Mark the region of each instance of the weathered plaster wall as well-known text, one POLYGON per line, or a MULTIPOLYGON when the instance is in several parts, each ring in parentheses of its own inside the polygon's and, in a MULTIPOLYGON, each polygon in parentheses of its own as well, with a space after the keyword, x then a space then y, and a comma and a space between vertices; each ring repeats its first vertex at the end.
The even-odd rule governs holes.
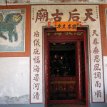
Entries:
MULTIPOLYGON (((29 57, 25 57, 9 58, 1 58, 0 61, 0 68, 3 68, 0 71, 0 81, 4 81, 2 82, 0 82, 0 90, 1 96, 11 96, 11 94, 14 101, 14 97, 17 97, 17 100, 19 96, 25 95, 29 96, 30 94, 29 88, 30 84, 29 82, 30 78, 30 58, 29 60, 30 54, 29 57), (5 93, 3 87, 5 87, 5 93), (8 94, 7 91, 10 90, 10 91, 8 94), (9 82, 8 80, 9 78, 9 82), (8 68, 5 68, 6 67, 8 68), (10 83, 12 84, 9 84, 10 83)), ((34 18, 36 19, 38 10, 42 9, 40 8, 47 9, 49 11, 49 15, 50 14, 54 12, 55 12, 56 8, 60 10, 62 13, 64 10, 64 14, 68 15, 64 9, 66 7, 66 9, 71 10, 71 5, 69 8, 68 5, 63 7, 63 6, 60 5, 60 7, 58 6, 52 6, 52 8, 50 6, 44 5, 46 6, 40 5, 41 6, 35 5, 34 6, 33 4, 32 9, 35 8, 34 13, 33 15, 32 13, 32 18, 34 18), (51 8, 51 10, 49 9, 51 8), (34 14, 34 17, 33 16, 34 14)), ((35 107, 43 107, 45 106, 44 101, 44 95, 43 93, 43 98, 41 104, 26 104, 24 103, 30 103, 28 96, 27 98, 27 102, 26 101, 25 102, 21 100, 23 102, 18 102, 21 103, 17 105, 13 105, 13 103, 19 103, 17 102, 11 102, 11 100, 9 100, 11 104, 10 105, 8 101, 6 105, 0 105, 0 107, 35 107), (23 105, 22 105, 23 103, 25 104, 23 105)), ((46 26, 45 27, 48 25, 47 22, 41 22, 38 20, 39 21, 35 23, 35 19, 33 22, 32 20, 32 24, 31 28, 32 30, 31 39, 32 37, 31 43, 31 45, 33 41, 34 31, 39 31, 40 39, 41 37, 40 41, 42 44, 42 36, 43 38, 42 30, 42 26, 46 26)), ((85 22, 84 26, 85 25, 90 25, 90 31, 89 33, 90 35, 93 34, 93 29, 97 29, 98 33, 99 34, 100 34, 100 24, 99 19, 98 19, 96 24, 92 24, 92 22, 85 22)), ((90 103, 89 107, 106 107, 107 105, 106 103, 92 103, 90 99, 90 103)), ((105 56, 104 59, 104 65, 105 83, 105 85, 107 83, 106 76, 106 71, 107 59, 105 56)), ((104 44, 102 41, 103 51, 103 55, 107 55, 104 47, 106 46, 105 39, 105 35, 107 34, 102 33, 104 38, 103 37, 104 44)), ((87 7, 94 7, 92 6, 87 6, 86 4, 86 7, 85 6, 82 6, 82 9, 78 7, 78 8, 82 14, 81 20, 85 19, 84 18, 83 11, 87 7)), ((43 86, 43 89, 40 89, 40 95, 43 91, 44 94, 44 82, 40 85, 43 86)), ((42 63, 41 63, 40 67, 42 67, 43 60, 41 58, 42 63)), ((107 93, 107 87, 106 85, 104 86, 106 87, 105 92, 107 93)), ((67 20, 65 16, 64 15, 63 20, 67 20)), ((40 72, 41 72, 40 74, 45 71, 41 71, 44 69, 41 69, 40 72)), ((42 48, 40 48, 40 52, 42 53, 42 48)), ((43 53, 39 56, 42 58, 43 53)), ((44 80, 44 77, 42 78, 43 75, 39 78, 41 78, 44 80)), ((102 14, 104 14, 104 10, 103 9, 103 13, 99 13, 102 14)), ((107 94, 106 95, 106 102, 107 100, 107 94)), ((92 16, 95 18, 95 15, 92 16)), ((102 27, 103 25, 103 24, 101 24, 102 27)), ((52 15, 48 16, 51 17, 51 16, 52 15)), ((103 20, 103 18, 100 19, 103 20)), ((103 27, 101 28, 102 30, 103 28, 103 27)), ((106 31, 104 30, 103 30, 104 32, 106 31)), ((41 44, 40 44, 41 46, 43 45, 41 44)), ((33 46, 32 49, 34 48, 33 46)), ((2 100, 1 102, 3 103, 2 100)), ((39 82, 41 83, 43 82, 39 82)), ((104 25, 105 26, 105 23, 104 25)), ((100 38, 99 39, 100 41, 100 38)), ((33 53, 33 50, 32 51, 33 53)), ((33 68, 33 65, 32 66, 33 68)), ((89 69, 90 71, 90 68, 89 69)), ((91 91, 91 88, 90 89, 91 91)))
POLYGON ((29 104, 29 79, 30 79, 29 75, 30 65, 29 63, 30 59, 25 57, 19 57, 21 58, 14 57, 12 58, 0 58, 0 69, 1 67, 0 72, 0 104, 27 104, 25 103, 29 104))

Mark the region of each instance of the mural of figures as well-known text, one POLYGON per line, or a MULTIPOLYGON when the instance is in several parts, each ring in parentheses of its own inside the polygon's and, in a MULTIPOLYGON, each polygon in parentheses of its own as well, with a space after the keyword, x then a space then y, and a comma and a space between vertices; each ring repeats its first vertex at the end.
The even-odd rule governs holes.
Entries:
POLYGON ((5 4, 3 3, 11 4, 9 3, 13 4, 16 3, 14 4, 19 3, 38 3, 36 2, 42 3, 40 2, 49 3, 85 3, 83 2, 90 3, 94 3, 92 2, 97 3, 101 3, 102 2, 106 3, 107 1, 107 0, 0 0, 0 4, 1 3, 5 4))
POLYGON ((7 0, 7 3, 29 3, 31 1, 29 0, 7 0))
POLYGON ((0 52, 24 52, 24 46, 25 48, 24 44, 25 45, 24 43, 25 37, 24 38, 25 34, 25 29, 24 31, 25 25, 24 26, 25 22, 25 11, 20 9, 20 10, 18 9, 16 10, 0 10, 0 52))
POLYGON ((97 2, 97 3, 101 2, 105 2, 105 0, 89 0, 89 2, 97 2))

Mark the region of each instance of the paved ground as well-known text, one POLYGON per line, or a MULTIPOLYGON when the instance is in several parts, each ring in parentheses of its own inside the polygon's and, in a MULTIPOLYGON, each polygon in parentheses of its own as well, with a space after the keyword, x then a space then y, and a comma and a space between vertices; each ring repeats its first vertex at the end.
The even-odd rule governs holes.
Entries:
POLYGON ((55 105, 52 104, 48 106, 51 107, 86 107, 86 105, 80 104, 53 104, 55 105))

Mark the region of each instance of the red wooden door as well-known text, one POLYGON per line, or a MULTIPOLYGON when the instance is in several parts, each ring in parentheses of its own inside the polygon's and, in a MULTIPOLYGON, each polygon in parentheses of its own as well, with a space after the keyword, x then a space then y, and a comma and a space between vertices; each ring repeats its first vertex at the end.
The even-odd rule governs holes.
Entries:
MULTIPOLYGON (((45 70, 44 68, 45 72, 45 95, 46 103, 46 107, 48 107, 48 104, 51 103, 70 103, 79 102, 83 100, 84 96, 87 97, 86 96, 86 95, 87 94, 83 95, 83 91, 85 91, 85 94, 86 92, 87 91, 82 89, 84 89, 86 85, 82 85, 84 84, 88 84, 82 81, 84 81, 87 74, 86 73, 86 66, 82 66, 86 63, 86 33, 85 31, 69 32, 59 32, 59 33, 54 30, 56 29, 46 29, 44 35, 44 60, 45 70), (76 58, 75 56, 76 62, 75 66, 76 68, 76 75, 74 81, 75 79, 76 85, 75 89, 76 91, 76 98, 72 99, 64 99, 66 100, 62 99, 61 100, 59 99, 53 100, 49 97, 51 97, 50 93, 51 95, 51 88, 50 84, 51 84, 52 77, 50 77, 51 73, 50 68, 50 44, 52 43, 58 44, 65 43, 75 43, 75 52, 76 50, 75 54, 76 58), (84 50, 81 49, 84 48, 84 50), (84 54, 83 56, 81 55, 84 54), (83 59, 81 58, 84 57, 83 59), (84 74, 83 72, 84 70, 84 74)), ((68 84, 72 79, 73 78, 69 79, 66 76, 65 78, 66 80, 71 80, 66 82, 68 82, 68 84)), ((60 82, 58 83, 63 83, 62 80, 65 80, 60 78, 60 82)), ((56 83, 53 88, 53 90, 57 89, 59 87, 55 88, 56 83)), ((58 78, 59 80, 59 77, 57 77, 54 80, 54 84, 57 79, 58 78)), ((63 85, 62 85, 63 87, 65 86, 63 85)), ((86 97, 85 99, 86 101, 86 97)))

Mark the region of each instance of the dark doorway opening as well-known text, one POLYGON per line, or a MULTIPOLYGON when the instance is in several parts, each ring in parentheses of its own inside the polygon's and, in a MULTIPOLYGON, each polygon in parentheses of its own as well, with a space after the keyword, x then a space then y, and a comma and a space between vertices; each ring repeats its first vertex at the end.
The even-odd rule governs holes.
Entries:
POLYGON ((86 46, 86 31, 82 30, 78 30, 77 32, 56 32, 56 30, 52 28, 46 28, 44 32, 44 54, 45 64, 45 84, 46 90, 45 95, 46 103, 46 107, 51 107, 51 105, 54 107, 53 104, 82 104, 86 107, 87 99, 88 99, 87 95, 88 91, 87 82, 88 77, 86 77, 87 75, 87 67, 86 65, 87 61, 86 51, 87 53, 86 46))
POLYGON ((48 44, 50 45, 50 78, 51 76, 50 83, 50 100, 67 100, 76 99, 76 64, 75 66, 76 62, 76 44, 75 42, 71 42, 69 43, 52 43, 48 44))

